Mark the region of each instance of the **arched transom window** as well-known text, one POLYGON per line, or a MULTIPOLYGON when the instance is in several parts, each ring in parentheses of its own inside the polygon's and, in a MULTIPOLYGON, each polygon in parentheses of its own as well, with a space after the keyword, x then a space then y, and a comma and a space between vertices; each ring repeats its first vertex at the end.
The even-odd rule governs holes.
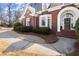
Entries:
POLYGON ((63 13, 61 20, 62 18, 61 23, 60 29, 63 30, 72 30, 74 28, 73 23, 74 17, 72 13, 67 12, 63 13))

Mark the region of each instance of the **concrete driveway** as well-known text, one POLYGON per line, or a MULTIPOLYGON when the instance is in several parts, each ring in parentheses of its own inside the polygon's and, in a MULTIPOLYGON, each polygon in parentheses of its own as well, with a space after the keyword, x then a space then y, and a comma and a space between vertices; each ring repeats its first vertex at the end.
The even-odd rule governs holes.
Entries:
POLYGON ((62 53, 69 53, 69 52, 72 52, 74 50, 74 47, 73 48, 75 41, 74 39, 70 39, 70 38, 58 37, 59 40, 56 43, 52 43, 52 44, 46 44, 45 41, 41 38, 36 36, 32 36, 32 35, 21 35, 21 34, 19 34, 13 31, 12 31, 12 28, 3 28, 3 30, 2 31, 0 30, 0 39, 7 40, 10 41, 11 45, 9 45, 9 47, 5 50, 6 52, 14 52, 14 51, 18 51, 18 50, 28 50, 28 48, 32 49, 32 51, 35 51, 36 52, 37 51, 38 52, 39 51, 39 53, 41 53, 44 52, 45 53, 46 52, 46 53, 48 53, 49 55, 55 54, 55 52, 56 52, 58 55, 62 53), (30 48, 31 47, 33 46, 33 48, 30 48), (47 52, 46 51, 49 51, 49 53, 47 52), (53 51, 56 51, 53 53, 53 51), (34 44, 36 44, 35 46, 34 44), (41 47, 40 46, 41 46, 41 47), (37 47, 38 47, 38 48, 37 47), (40 48, 39 47, 40 47, 40 48), (37 49, 36 49, 37 48, 37 49), (45 52, 44 52, 45 51, 45 52), (52 53, 51 53, 52 52, 52 53))
POLYGON ((16 38, 19 39, 26 40, 30 42, 37 43, 45 43, 45 41, 41 38, 37 36, 29 35, 25 35, 17 33, 13 31, 12 32, 12 28, 2 28, 0 31, 0 39, 9 39, 7 40, 11 39, 9 40, 15 40, 16 38))

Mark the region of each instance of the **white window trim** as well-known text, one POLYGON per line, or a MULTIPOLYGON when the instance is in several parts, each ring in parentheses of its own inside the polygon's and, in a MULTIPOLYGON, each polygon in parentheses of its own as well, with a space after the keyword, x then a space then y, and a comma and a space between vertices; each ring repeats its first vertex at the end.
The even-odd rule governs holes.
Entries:
POLYGON ((52 26, 52 19, 51 14, 44 14, 46 15, 41 15, 39 18, 39 27, 48 27, 48 17, 50 17, 49 23, 49 27, 51 30, 52 26), (46 22, 45 26, 43 25, 42 24, 42 17, 45 17, 45 22, 46 22))

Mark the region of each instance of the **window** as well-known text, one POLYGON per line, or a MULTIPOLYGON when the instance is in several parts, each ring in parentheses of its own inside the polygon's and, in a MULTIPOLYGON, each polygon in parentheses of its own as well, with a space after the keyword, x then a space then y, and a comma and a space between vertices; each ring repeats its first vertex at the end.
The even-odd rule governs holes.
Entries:
POLYGON ((42 22, 41 22, 43 27, 44 26, 45 26, 46 21, 45 23, 45 17, 42 17, 42 22))
POLYGON ((42 25, 45 26, 45 20, 42 20, 42 25))
POLYGON ((30 21, 28 21, 26 22, 27 26, 30 26, 30 21))
POLYGON ((73 15, 69 13, 66 13, 66 17, 69 18, 67 17, 72 18, 73 16, 73 15))
POLYGON ((45 16, 43 15, 44 16, 40 16, 39 25, 41 27, 46 27, 46 25, 47 21, 45 16))
POLYGON ((31 25, 30 18, 26 18, 26 26, 30 26, 31 25))
POLYGON ((47 27, 52 28, 52 27, 51 23, 52 25, 51 20, 51 15, 49 14, 45 15, 41 15, 39 18, 39 27, 47 27))

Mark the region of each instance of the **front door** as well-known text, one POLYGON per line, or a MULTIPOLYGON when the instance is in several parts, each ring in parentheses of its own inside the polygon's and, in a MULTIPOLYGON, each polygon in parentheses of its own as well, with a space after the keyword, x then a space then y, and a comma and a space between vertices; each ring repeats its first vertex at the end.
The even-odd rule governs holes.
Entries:
POLYGON ((64 30, 70 30, 70 22, 71 18, 65 18, 64 21, 64 30))

